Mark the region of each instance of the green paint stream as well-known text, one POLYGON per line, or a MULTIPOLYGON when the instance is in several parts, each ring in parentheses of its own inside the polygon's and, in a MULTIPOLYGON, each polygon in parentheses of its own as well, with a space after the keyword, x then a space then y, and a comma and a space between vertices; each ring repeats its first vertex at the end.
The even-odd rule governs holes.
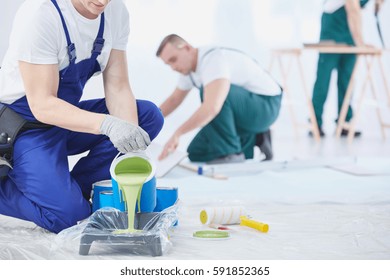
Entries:
POLYGON ((123 199, 125 202, 128 215, 128 228, 123 230, 117 230, 113 233, 118 234, 122 234, 126 233, 135 232, 134 226, 135 208, 138 199, 138 211, 140 211, 140 199, 142 187, 144 183, 151 173, 152 171, 152 167, 149 162, 145 159, 140 157, 129 157, 131 158, 126 158, 119 162, 115 168, 116 180, 119 188, 122 192, 123 199))

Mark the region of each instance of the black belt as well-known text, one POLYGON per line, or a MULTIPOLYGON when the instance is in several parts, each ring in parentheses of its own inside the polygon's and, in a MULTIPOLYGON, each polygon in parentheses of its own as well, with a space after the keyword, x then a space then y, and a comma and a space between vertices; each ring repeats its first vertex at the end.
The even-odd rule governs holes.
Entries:
POLYGON ((31 129, 35 129, 50 128, 54 126, 36 122, 28 122, 21 116, 8 107, 0 103, 0 178, 6 176, 8 172, 12 165, 13 155, 13 145, 16 138, 19 133, 31 129))

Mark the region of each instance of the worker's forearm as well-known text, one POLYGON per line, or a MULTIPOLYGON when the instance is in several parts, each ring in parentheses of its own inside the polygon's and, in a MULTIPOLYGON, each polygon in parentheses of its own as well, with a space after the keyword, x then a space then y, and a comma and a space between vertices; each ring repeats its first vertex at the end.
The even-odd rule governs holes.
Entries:
POLYGON ((192 116, 184 123, 177 129, 175 133, 179 136, 180 136, 193 130, 206 125, 211 121, 213 120, 216 115, 214 112, 210 112, 206 106, 202 106, 197 110, 196 110, 192 116))
POLYGON ((352 36, 352 37, 356 46, 363 46, 364 44, 364 40, 363 40, 361 24, 361 18, 359 17, 354 18, 356 19, 352 19, 349 21, 354 21, 350 23, 350 28, 352 36))
POLYGON ((171 96, 172 97, 170 97, 160 105, 160 109, 164 117, 166 117, 170 114, 181 104, 181 100, 178 100, 178 99, 171 96))
POLYGON ((135 125, 138 125, 138 117, 136 101, 131 88, 128 76, 126 52, 113 49, 111 51, 108 63, 103 73, 103 80, 106 104, 109 114, 129 122, 135 125))
POLYGON ((89 112, 81 109, 73 105, 54 96, 50 96, 43 102, 38 102, 30 104, 33 113, 37 120, 44 123, 79 132, 96 134, 100 134, 100 127, 105 115, 103 114, 89 112))
POLYGON ((360 46, 364 45, 364 42, 362 32, 362 21, 361 10, 359 1, 355 0, 348 0, 350 1, 346 1, 346 8, 348 24, 352 37, 356 46, 360 46))
POLYGON ((114 95, 115 94, 106 94, 106 103, 108 110, 110 114, 119 118, 127 121, 135 125, 138 125, 138 115, 137 110, 136 101, 132 92, 127 89, 122 92, 118 92, 114 95))

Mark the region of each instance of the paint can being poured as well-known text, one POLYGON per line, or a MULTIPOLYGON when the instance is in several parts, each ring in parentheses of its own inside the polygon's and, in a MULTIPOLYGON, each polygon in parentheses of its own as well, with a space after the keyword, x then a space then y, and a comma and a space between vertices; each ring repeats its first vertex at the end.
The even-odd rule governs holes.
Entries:
POLYGON ((155 162, 148 157, 143 153, 128 153, 128 154, 117 156, 113 161, 110 168, 110 172, 112 184, 114 204, 115 208, 121 211, 127 211, 125 202, 123 199, 123 193, 119 188, 117 180, 115 171, 117 167, 120 163, 132 158, 137 157, 141 158, 145 160, 149 163, 151 167, 151 171, 149 175, 146 179, 142 187, 140 198, 140 211, 137 204, 135 212, 148 212, 152 212, 156 206, 156 177, 155 179, 156 166, 155 162))
MULTIPOLYGON (((123 157, 118 157, 119 161, 117 161, 113 167, 113 177, 118 187, 117 190, 121 200, 124 201, 127 211, 128 218, 127 229, 118 229, 113 233, 118 234, 126 234, 138 231, 135 227, 135 219, 136 205, 138 205, 138 209, 141 209, 141 191, 145 182, 152 174, 153 169, 149 158, 143 154, 127 155, 123 157)), ((154 202, 153 209, 155 206, 154 202)))

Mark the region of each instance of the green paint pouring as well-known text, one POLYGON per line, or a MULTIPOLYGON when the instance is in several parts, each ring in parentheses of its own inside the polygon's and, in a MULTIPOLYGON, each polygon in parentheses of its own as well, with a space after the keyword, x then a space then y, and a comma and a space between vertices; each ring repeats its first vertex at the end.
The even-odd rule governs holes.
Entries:
POLYGON ((152 167, 150 163, 145 159, 140 157, 129 157, 131 158, 126 158, 119 162, 115 168, 116 181, 117 181, 119 188, 122 192, 123 199, 125 203, 128 214, 128 228, 121 230, 117 230, 113 233, 118 234, 123 234, 128 233, 135 232, 134 225, 135 207, 138 200, 138 211, 140 211, 140 198, 143 184, 152 172, 152 167))

